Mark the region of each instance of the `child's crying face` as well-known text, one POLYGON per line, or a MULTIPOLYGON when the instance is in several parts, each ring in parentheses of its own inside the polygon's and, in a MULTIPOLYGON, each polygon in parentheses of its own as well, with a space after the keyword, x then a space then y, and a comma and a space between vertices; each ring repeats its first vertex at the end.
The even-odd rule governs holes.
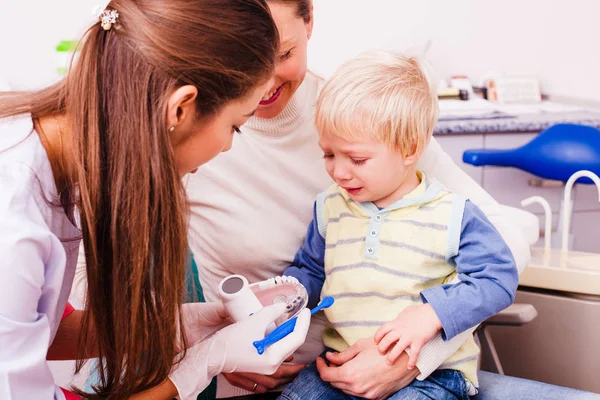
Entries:
POLYGON ((384 143, 368 139, 350 141, 331 134, 321 134, 319 144, 324 154, 326 170, 333 180, 341 187, 346 190, 353 200, 359 202, 374 202, 379 208, 384 208, 395 202, 414 189, 418 183, 414 168, 417 156, 403 157, 399 150, 392 149, 384 143))

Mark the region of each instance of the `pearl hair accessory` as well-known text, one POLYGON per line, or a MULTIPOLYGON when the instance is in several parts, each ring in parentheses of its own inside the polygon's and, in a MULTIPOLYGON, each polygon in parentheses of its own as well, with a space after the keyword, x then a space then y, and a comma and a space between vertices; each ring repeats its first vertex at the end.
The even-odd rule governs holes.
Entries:
POLYGON ((117 30, 119 28, 117 22, 119 15, 118 11, 109 9, 105 9, 101 11, 101 6, 97 6, 93 8, 93 13, 101 23, 102 28, 106 31, 110 30, 114 25, 117 30))

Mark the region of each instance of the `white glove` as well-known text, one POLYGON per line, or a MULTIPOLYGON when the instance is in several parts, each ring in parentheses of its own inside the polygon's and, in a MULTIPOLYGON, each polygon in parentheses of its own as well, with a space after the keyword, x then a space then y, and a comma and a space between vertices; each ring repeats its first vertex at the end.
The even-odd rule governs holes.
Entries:
MULTIPOLYGON (((185 329, 185 334, 188 348, 191 347, 231 323, 231 321, 222 303, 210 302, 212 303, 186 303, 182 305, 182 311, 183 325, 185 329)), ((182 346, 178 346, 178 350, 182 351, 182 346)))
POLYGON ((266 328, 285 312, 285 304, 275 304, 262 309, 247 319, 228 326, 217 332, 211 337, 188 349, 186 357, 179 363, 169 377, 178 389, 180 400, 193 399, 210 383, 212 378, 222 372, 249 372, 267 375, 273 374, 285 360, 290 356, 303 344, 310 325, 310 312, 307 308, 299 314, 294 331, 283 339, 267 348, 263 354, 259 355, 252 343, 265 337, 266 328))
POLYGON ((293 332, 281 340, 268 347, 263 354, 259 355, 252 343, 265 337, 265 332, 268 326, 286 312, 285 304, 279 303, 264 308, 247 319, 225 328, 216 334, 215 338, 221 348, 225 349, 225 353, 221 359, 221 371, 227 373, 234 372, 249 372, 266 375, 274 374, 281 364, 290 356, 304 343, 310 324, 310 310, 304 309, 299 315, 293 332))

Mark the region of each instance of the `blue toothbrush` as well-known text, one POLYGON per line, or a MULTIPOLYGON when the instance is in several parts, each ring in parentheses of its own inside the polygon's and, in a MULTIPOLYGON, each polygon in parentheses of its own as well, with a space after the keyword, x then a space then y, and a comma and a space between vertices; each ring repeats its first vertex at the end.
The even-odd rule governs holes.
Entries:
MULTIPOLYGON (((263 339, 253 342, 253 345, 257 348, 258 354, 262 355, 267 347, 273 344, 282 339, 294 331, 295 326, 297 321, 297 317, 294 317, 279 326, 263 339)), ((334 302, 333 297, 324 297, 317 307, 316 307, 311 310, 311 315, 313 315, 322 309, 330 307, 334 302)))

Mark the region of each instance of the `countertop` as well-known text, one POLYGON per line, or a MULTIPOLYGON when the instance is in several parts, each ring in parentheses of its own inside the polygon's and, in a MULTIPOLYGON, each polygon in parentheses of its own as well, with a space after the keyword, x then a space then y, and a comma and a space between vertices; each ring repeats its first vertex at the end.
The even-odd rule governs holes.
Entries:
POLYGON ((555 290, 564 292, 587 295, 600 296, 600 254, 571 251, 565 252, 555 249, 545 250, 541 248, 531 248, 531 261, 519 277, 519 285, 543 289, 555 290))
POLYGON ((470 119, 469 114, 453 105, 449 112, 445 112, 443 101, 440 102, 441 116, 434 130, 434 135, 455 134, 517 132, 538 132, 558 123, 573 123, 600 127, 600 111, 579 109, 580 110, 559 110, 522 113, 518 114, 519 110, 515 108, 500 112, 483 112, 473 113, 474 117, 470 119), (455 111, 458 115, 450 115, 455 111), (513 113, 510 111, 518 111, 513 113))

